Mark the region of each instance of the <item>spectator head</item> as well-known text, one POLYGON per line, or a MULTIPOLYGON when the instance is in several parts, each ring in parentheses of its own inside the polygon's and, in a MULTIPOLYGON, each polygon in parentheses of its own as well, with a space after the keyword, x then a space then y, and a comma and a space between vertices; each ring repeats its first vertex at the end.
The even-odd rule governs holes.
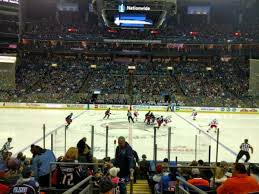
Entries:
POLYGON ((224 169, 224 171, 228 171, 229 167, 228 163, 225 161, 221 161, 220 163, 220 167, 224 169))
POLYGON ((39 146, 32 144, 31 146, 31 150, 30 150, 33 155, 36 155, 40 153, 40 150, 43 149, 39 146))
POLYGON ((17 159, 19 159, 19 160, 23 157, 23 153, 21 152, 20 151, 17 155, 17 159))
POLYGON ((247 143, 248 143, 248 139, 245 139, 244 142, 247 143))
POLYGON ((198 160, 198 166, 203 166, 204 165, 204 161, 202 160, 198 160))
POLYGON ((101 179, 99 183, 99 189, 101 193, 102 194, 112 194, 113 184, 110 178, 109 177, 105 177, 101 179))
POLYGON ((70 147, 67 151, 63 159, 65 161, 74 161, 78 159, 78 149, 74 147, 70 147))
POLYGON ((144 160, 148 159, 147 158, 147 157, 144 153, 142 156, 143 161, 144 160))
POLYGON ((198 165, 197 161, 192 161, 190 165, 191 166, 198 166, 198 165))
POLYGON ((124 148, 126 143, 125 137, 121 136, 118 138, 118 143, 119 147, 124 148))
POLYGON ((7 162, 7 166, 10 170, 14 170, 14 171, 19 169, 20 168, 20 164, 16 159, 12 158, 13 159, 9 159, 7 162))
POLYGON ((158 174, 162 173, 162 164, 161 166, 160 164, 156 166, 156 171, 158 174))
POLYGON ((200 174, 200 172, 198 168, 192 168, 191 173, 192 173, 192 177, 198 177, 200 174))
POLYGON ((109 169, 109 173, 111 176, 112 177, 117 177, 117 175, 120 171, 120 168, 112 167, 113 168, 109 169))
POLYGON ((168 158, 164 158, 163 161, 163 162, 168 163, 169 162, 168 158))
POLYGON ((9 153, 7 152, 3 152, 2 154, 4 162, 5 161, 6 161, 10 159, 9 153))
POLYGON ((238 163, 234 164, 233 170, 233 174, 247 174, 247 171, 245 165, 241 163, 238 163))
POLYGON ((86 142, 88 140, 86 139, 88 138, 84 137, 83 136, 82 141, 86 142))
POLYGON ((8 140, 8 142, 12 142, 12 138, 10 137, 6 140, 8 140))
POLYGON ((22 177, 25 178, 30 178, 32 176, 32 172, 33 172, 31 167, 29 166, 28 166, 24 168, 22 172, 22 177))

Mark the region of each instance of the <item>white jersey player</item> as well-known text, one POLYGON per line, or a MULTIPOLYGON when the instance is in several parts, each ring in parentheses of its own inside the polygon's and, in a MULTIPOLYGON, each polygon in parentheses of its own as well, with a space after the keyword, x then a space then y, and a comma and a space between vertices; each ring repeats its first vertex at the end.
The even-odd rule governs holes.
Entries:
POLYGON ((193 110, 192 115, 191 115, 194 121, 195 120, 196 120, 197 115, 197 111, 193 110))
POLYGON ((212 129, 214 128, 215 130, 215 134, 217 131, 218 127, 218 123, 217 119, 213 119, 215 120, 212 120, 208 126, 209 126, 209 129, 206 131, 208 132, 212 129))
POLYGON ((139 120, 138 119, 138 115, 139 116, 138 110, 135 110, 133 114, 134 116, 135 121, 139 120))

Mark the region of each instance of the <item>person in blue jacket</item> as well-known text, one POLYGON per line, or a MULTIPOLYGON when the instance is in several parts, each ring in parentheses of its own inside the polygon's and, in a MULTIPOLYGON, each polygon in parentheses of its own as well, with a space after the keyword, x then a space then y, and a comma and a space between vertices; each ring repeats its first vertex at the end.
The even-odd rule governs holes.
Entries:
POLYGON ((50 167, 50 163, 52 162, 56 162, 56 158, 54 154, 51 150, 41 148, 40 146, 32 145, 31 148, 31 153, 32 151, 34 158, 33 156, 32 165, 33 175, 35 178, 39 183, 41 187, 47 187, 49 184, 49 175, 52 169, 50 167))

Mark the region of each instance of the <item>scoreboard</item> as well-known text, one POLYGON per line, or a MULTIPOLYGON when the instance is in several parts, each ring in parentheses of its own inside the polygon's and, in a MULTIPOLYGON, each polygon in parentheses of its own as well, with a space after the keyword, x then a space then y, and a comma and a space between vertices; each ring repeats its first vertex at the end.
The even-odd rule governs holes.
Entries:
POLYGON ((132 29, 156 29, 160 27, 164 21, 166 17, 167 13, 167 10, 165 9, 160 8, 152 6, 152 4, 142 4, 130 2, 125 2, 121 1, 123 2, 118 2, 114 7, 113 5, 112 9, 106 8, 102 10, 102 16, 104 21, 106 25, 107 26, 111 28, 132 29))

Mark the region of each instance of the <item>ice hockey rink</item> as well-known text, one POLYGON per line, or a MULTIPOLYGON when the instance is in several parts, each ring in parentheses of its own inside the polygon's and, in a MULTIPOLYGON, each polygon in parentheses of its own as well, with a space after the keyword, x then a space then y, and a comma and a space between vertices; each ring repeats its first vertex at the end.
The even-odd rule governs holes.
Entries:
MULTIPOLYGON (((30 148, 31 143, 43 146, 42 135, 43 137, 43 123, 46 127, 46 148, 50 149, 51 145, 51 134, 53 134, 54 150, 56 157, 64 155, 65 149, 65 117, 73 111, 74 114, 72 123, 67 131, 67 139, 66 148, 75 146, 82 137, 86 137, 88 145, 91 145, 91 126, 94 125, 94 156, 99 159, 105 158, 105 142, 106 126, 109 127, 108 135, 109 139, 108 148, 108 154, 112 159, 114 156, 116 145, 114 141, 120 136, 125 136, 127 140, 137 152, 139 156, 146 154, 148 159, 153 159, 153 142, 154 126, 147 126, 144 122, 144 116, 146 112, 139 112, 139 117, 137 122, 133 124, 129 124, 127 120, 127 111, 111 111, 110 119, 104 120, 103 117, 105 111, 97 110, 58 110, 36 109, 20 109, 0 108, 1 116, 0 145, 3 145, 6 141, 7 137, 12 137, 13 141, 11 145, 15 148, 11 151, 15 154, 21 151, 25 153, 27 157, 31 157, 30 148)), ((171 116, 172 122, 164 126, 157 130, 157 157, 159 161, 167 157, 168 137, 168 127, 172 127, 171 160, 174 160, 177 155, 179 161, 191 161, 195 159, 195 137, 197 134, 197 159, 202 159, 208 162, 209 145, 211 145, 211 161, 215 161, 216 155, 216 134, 212 130, 209 134, 207 131, 209 122, 215 118, 218 120, 220 129, 219 142, 219 150, 218 161, 225 160, 225 161, 234 162, 239 149, 240 144, 247 138, 254 149, 254 154, 251 154, 251 158, 250 162, 259 162, 259 115, 253 114, 226 114, 198 113, 197 120, 193 121, 191 117, 191 113, 169 112, 154 112, 155 116, 171 116)))

